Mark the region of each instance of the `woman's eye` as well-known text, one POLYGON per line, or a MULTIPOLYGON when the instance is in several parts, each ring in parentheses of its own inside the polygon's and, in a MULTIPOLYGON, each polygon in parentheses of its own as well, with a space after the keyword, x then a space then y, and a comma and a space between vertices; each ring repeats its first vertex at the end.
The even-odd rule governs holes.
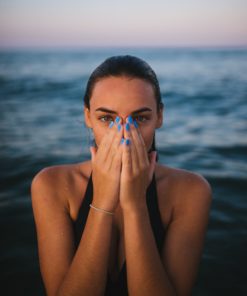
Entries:
POLYGON ((101 116, 100 119, 102 122, 107 122, 114 121, 114 120, 111 116, 107 115, 103 116, 101 116))
POLYGON ((144 116, 139 115, 141 116, 136 116, 134 119, 139 122, 143 122, 147 121, 147 118, 144 116))

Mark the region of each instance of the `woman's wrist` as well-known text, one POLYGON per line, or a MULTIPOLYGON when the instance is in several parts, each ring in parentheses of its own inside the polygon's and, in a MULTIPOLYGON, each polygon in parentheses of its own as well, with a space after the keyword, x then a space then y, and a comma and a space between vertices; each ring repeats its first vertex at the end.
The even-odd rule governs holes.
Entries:
POLYGON ((121 206, 123 213, 136 214, 145 213, 147 210, 147 206, 146 201, 144 198, 143 201, 139 201, 135 203, 130 203, 126 204, 122 203, 121 206))
POLYGON ((92 200, 91 205, 94 207, 104 210, 104 211, 114 213, 117 206, 117 204, 112 203, 114 202, 109 202, 109 198, 107 201, 102 195, 101 198, 95 198, 95 196, 92 200))
POLYGON ((101 208, 99 208, 97 207, 92 204, 90 204, 90 207, 96 211, 98 211, 98 212, 113 216, 114 214, 115 213, 101 208))

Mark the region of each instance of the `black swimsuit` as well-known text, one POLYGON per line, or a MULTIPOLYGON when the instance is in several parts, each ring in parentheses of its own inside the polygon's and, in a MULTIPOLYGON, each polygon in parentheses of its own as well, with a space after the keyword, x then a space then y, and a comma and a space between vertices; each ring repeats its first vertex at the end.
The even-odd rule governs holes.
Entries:
MULTIPOLYGON (((165 232, 161 218, 158 205, 156 185, 155 174, 149 186, 147 190, 146 199, 148 208, 149 216, 151 224, 157 247, 160 254, 161 253, 165 232)), ((92 201, 93 193, 92 175, 91 175, 88 183, 84 199, 79 211, 77 219, 74 223, 75 237, 76 248, 78 247, 85 225, 90 208, 89 206, 92 201)), ((106 287, 105 296, 124 296, 128 295, 127 283, 126 262, 125 262, 120 272, 116 281, 112 281, 109 274, 107 278, 107 283, 106 287)))

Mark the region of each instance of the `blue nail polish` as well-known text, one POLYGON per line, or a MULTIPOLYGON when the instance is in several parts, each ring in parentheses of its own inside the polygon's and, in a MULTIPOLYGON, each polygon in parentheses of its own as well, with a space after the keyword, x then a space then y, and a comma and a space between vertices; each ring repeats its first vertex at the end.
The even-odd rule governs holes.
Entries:
POLYGON ((110 124, 109 123, 109 128, 113 128, 111 127, 115 124, 114 123, 112 120, 110 124))
POLYGON ((134 125, 136 129, 138 126, 137 122, 134 120, 134 125))
POLYGON ((125 143, 127 144, 125 145, 129 145, 130 143, 130 139, 126 139, 125 143))
POLYGON ((129 123, 126 123, 125 128, 126 126, 126 131, 130 131, 130 127, 129 123))
POLYGON ((131 116, 128 116, 128 122, 131 124, 133 124, 133 120, 131 116))
POLYGON ((125 139, 123 138, 122 138, 120 143, 121 145, 124 144, 125 139))
POLYGON ((118 124, 118 128, 117 126, 118 130, 119 131, 120 131, 122 126, 120 125, 122 124, 118 124))
POLYGON ((116 123, 119 123, 120 119, 121 118, 117 116, 115 120, 116 123))

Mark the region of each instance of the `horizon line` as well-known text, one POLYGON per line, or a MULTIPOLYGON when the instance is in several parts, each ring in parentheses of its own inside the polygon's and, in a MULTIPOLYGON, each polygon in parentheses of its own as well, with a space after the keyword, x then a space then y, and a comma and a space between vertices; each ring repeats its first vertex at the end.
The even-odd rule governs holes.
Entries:
POLYGON ((1 46, 0 44, 0 51, 4 51, 9 50, 11 51, 16 50, 72 50, 95 49, 149 49, 247 49, 247 44, 240 44, 234 45, 230 44, 228 45, 61 45, 55 46, 51 45, 37 46, 33 45, 23 46, 1 46))

